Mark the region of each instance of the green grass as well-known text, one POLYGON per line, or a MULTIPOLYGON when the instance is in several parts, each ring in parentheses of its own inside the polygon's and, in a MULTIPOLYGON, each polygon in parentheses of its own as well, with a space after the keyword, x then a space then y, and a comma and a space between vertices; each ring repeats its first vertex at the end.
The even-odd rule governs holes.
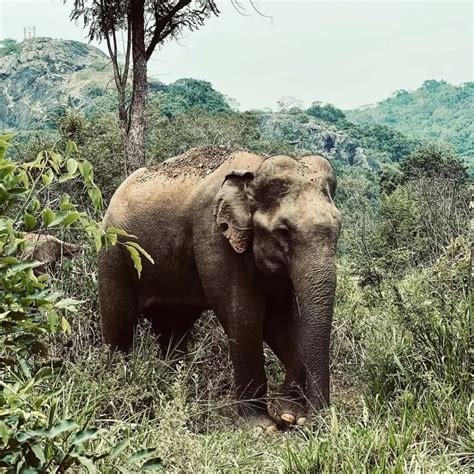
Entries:
MULTIPOLYGON (((467 298, 469 259, 466 242, 459 239, 433 268, 409 272, 400 282, 386 281, 378 288, 361 288, 347 267, 341 266, 333 338, 332 386, 333 400, 330 408, 316 415, 307 427, 271 435, 250 430, 239 422, 231 388, 231 368, 224 336, 212 315, 207 315, 200 321, 187 358, 174 360, 160 356, 158 347, 146 324, 140 327, 133 352, 127 356, 110 353, 100 342, 95 291, 95 272, 86 270, 90 265, 90 259, 76 260, 69 269, 72 278, 63 281, 63 290, 86 301, 81 314, 72 320, 73 338, 67 345, 58 340, 56 357, 66 360, 57 383, 63 388, 59 410, 78 422, 104 429, 104 436, 89 447, 99 453, 121 440, 128 440, 128 445, 114 463, 119 464, 138 449, 153 447, 164 461, 169 472, 372 472, 469 472, 472 467, 472 438, 468 417, 470 402, 468 353, 469 329, 467 298)), ((267 371, 270 376, 271 397, 282 378, 281 368, 271 353, 267 351, 267 371)), ((97 467, 103 472, 110 472, 112 465, 103 463, 97 467)))

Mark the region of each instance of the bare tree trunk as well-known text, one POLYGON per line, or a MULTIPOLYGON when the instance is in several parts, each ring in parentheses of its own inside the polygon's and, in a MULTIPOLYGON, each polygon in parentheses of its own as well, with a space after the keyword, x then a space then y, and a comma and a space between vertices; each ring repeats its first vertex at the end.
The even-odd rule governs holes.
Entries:
POLYGON ((128 126, 124 135, 124 145, 127 168, 127 172, 130 173, 139 168, 145 165, 145 125, 147 102, 147 59, 145 41, 145 23, 144 0, 131 0, 130 11, 130 24, 132 32, 133 81, 133 94, 130 107, 128 126))

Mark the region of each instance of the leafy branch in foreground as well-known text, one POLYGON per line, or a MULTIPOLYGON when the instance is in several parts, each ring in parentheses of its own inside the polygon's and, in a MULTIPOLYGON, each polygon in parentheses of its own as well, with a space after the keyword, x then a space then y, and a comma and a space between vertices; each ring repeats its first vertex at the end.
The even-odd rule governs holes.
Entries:
MULTIPOLYGON (((95 472, 94 462, 107 458, 111 463, 125 447, 124 443, 117 444, 98 454, 93 442, 105 432, 89 426, 80 426, 72 419, 62 417, 57 408, 62 389, 58 383, 59 369, 47 356, 52 335, 59 332, 69 336, 72 329, 65 315, 75 311, 79 302, 54 290, 45 274, 37 276, 33 270, 42 264, 32 259, 21 259, 29 245, 36 245, 35 241, 27 239, 24 231, 39 233, 63 230, 79 231, 94 241, 97 250, 118 243, 118 236, 131 237, 119 229, 104 229, 85 211, 79 210, 67 193, 59 194, 57 188, 70 181, 81 182, 96 211, 102 209, 102 195, 94 182, 92 165, 87 161, 77 161, 73 156, 77 150, 73 142, 67 142, 63 150, 56 148, 39 153, 33 162, 16 163, 5 156, 13 135, 2 135, 0 139, 0 467, 10 472, 62 472, 74 465, 82 465, 90 472, 95 472)), ((143 470, 159 468, 163 462, 158 458, 153 458, 156 450, 143 450, 129 456, 128 462, 132 464, 148 459, 139 469, 143 470)), ((127 241, 123 244, 130 252, 137 270, 141 269, 141 254, 151 259, 134 241, 127 241)))

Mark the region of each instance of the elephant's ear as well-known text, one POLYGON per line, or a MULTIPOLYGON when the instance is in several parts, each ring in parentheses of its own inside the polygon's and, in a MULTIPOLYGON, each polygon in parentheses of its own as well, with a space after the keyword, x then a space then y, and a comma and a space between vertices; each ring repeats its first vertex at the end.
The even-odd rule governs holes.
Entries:
POLYGON ((254 176, 252 172, 237 170, 227 175, 217 195, 214 211, 214 217, 219 228, 236 252, 241 253, 245 252, 251 240, 252 235, 251 220, 251 214, 249 202, 245 188, 248 182, 252 180, 254 176))

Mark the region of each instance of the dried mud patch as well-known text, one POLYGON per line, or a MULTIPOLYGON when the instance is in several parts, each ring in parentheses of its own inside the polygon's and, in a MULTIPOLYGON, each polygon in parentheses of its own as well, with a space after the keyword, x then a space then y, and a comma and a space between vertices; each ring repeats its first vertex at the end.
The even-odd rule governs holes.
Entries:
POLYGON ((185 176, 190 175, 204 177, 211 173, 225 162, 232 153, 230 148, 222 146, 211 146, 207 147, 192 148, 183 154, 165 161, 165 162, 148 168, 144 174, 140 176, 139 181, 142 182, 147 181, 159 174, 163 174, 169 178, 176 178, 180 176, 185 176))

